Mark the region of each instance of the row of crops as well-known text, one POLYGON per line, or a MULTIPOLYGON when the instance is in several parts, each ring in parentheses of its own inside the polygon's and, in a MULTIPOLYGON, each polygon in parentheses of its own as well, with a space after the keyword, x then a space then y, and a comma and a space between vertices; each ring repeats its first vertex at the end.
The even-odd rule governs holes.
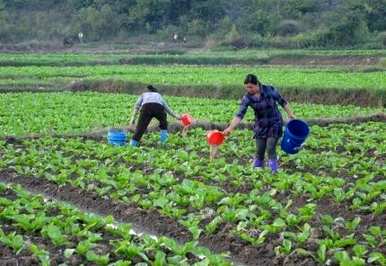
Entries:
POLYGON ((25 66, 29 65, 40 66, 68 66, 93 65, 102 64, 109 65, 125 63, 133 63, 138 62, 155 64, 156 63, 166 64, 172 62, 182 64, 252 64, 265 63, 274 58, 303 58, 308 57, 312 59, 312 57, 355 57, 359 58, 364 57, 385 57, 386 53, 381 50, 291 50, 269 49, 260 50, 246 49, 235 51, 216 51, 208 50, 186 51, 182 50, 168 51, 151 51, 145 52, 135 51, 135 53, 128 51, 116 51, 65 53, 0 53, 0 65, 5 66, 25 66))
MULTIPOLYGON (((132 107, 138 96, 119 94, 114 94, 87 92, 83 93, 71 93, 14 93, 0 94, 0 135, 26 135, 30 133, 55 133, 82 132, 109 127, 126 126, 131 117, 132 107)), ((229 122, 238 109, 239 100, 226 100, 180 97, 165 96, 171 106, 178 114, 189 112, 195 119, 224 123, 229 122)), ((381 112, 383 109, 352 106, 343 106, 334 105, 328 106, 317 104, 303 104, 291 103, 296 115, 305 119, 363 116, 381 112)), ((253 120, 253 113, 249 112, 245 119, 249 121, 253 120)))
POLYGON ((231 86, 235 86, 242 87, 244 76, 248 73, 254 73, 258 75, 264 83, 275 84, 275 86, 285 88, 318 89, 322 88, 327 89, 355 89, 384 90, 386 87, 386 81, 383 70, 375 70, 370 72, 356 71, 350 71, 339 69, 302 68, 290 66, 275 67, 271 66, 248 67, 242 66, 201 67, 195 66, 176 66, 112 65, 110 66, 53 67, 37 67, 33 66, 19 67, 2 67, 0 70, 0 85, 16 85, 49 84, 53 86, 58 86, 58 84, 67 84, 73 81, 86 79, 91 80, 118 80, 145 83, 152 83, 165 86, 171 85, 180 86, 212 86, 216 87, 231 86))
MULTIPOLYGON (((71 205, 31 194, 19 186, 7 186, 0 183, 0 220, 2 224, 0 231, 0 248, 3 259, 8 253, 15 254, 24 265, 79 265, 83 264, 124 266, 131 265, 226 265, 230 264, 224 258, 211 254, 207 249, 199 247, 195 241, 181 245, 169 238, 136 233, 130 224, 119 223, 112 217, 101 217, 94 214, 82 212, 71 205)), ((18 262, 9 260, 7 265, 18 262)))

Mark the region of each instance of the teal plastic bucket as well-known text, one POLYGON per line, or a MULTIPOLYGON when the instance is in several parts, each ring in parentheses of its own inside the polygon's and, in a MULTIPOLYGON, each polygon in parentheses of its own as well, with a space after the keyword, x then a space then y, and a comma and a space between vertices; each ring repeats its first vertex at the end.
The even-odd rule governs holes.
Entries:
POLYGON ((121 146, 125 145, 127 141, 127 137, 125 132, 123 130, 119 129, 110 129, 107 135, 108 143, 115 146, 121 146))

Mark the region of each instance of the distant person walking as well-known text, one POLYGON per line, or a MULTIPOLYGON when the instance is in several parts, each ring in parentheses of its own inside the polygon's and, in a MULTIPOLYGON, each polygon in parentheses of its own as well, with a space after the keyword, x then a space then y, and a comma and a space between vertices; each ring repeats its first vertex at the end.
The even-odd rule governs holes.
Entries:
POLYGON ((256 142, 256 155, 254 161, 254 167, 261 169, 264 167, 264 162, 265 152, 267 151, 269 160, 268 164, 274 174, 278 171, 278 160, 276 152, 276 146, 283 133, 283 118, 278 108, 277 104, 281 105, 288 114, 289 119, 294 119, 295 117, 286 100, 282 98, 278 92, 274 87, 262 84, 254 74, 248 74, 244 81, 245 88, 247 93, 242 99, 239 111, 230 124, 229 127, 224 130, 224 135, 229 135, 234 130, 244 117, 249 106, 253 109, 255 114, 254 135, 256 142))
POLYGON ((78 33, 78 38, 80 43, 83 43, 84 34, 81 32, 78 33))
POLYGON ((174 33, 173 36, 173 41, 176 42, 178 41, 179 37, 177 33, 174 33))
POLYGON ((138 146, 143 135, 152 119, 155 118, 159 121, 160 135, 160 140, 163 144, 167 142, 168 138, 168 130, 167 113, 175 118, 180 120, 180 116, 174 113, 169 107, 167 103, 158 91, 158 90, 151 85, 150 84, 147 88, 148 91, 142 94, 137 101, 134 107, 134 112, 131 119, 130 124, 134 126, 138 112, 140 112, 138 122, 136 127, 135 132, 130 142, 130 146, 138 146))

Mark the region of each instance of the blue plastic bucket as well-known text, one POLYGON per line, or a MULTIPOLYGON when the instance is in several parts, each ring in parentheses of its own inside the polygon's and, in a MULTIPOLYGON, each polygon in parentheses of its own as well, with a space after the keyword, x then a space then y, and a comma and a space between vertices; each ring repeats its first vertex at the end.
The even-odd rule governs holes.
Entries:
POLYGON ((126 144, 127 138, 126 134, 123 130, 119 129, 110 129, 107 135, 108 143, 111 144, 115 146, 122 146, 126 144))
POLYGON ((290 121, 287 125, 285 129, 284 135, 282 140, 281 145, 282 150, 288 154, 294 154, 298 153, 301 148, 302 148, 303 144, 308 136, 310 131, 309 127, 305 121, 295 119, 290 121))

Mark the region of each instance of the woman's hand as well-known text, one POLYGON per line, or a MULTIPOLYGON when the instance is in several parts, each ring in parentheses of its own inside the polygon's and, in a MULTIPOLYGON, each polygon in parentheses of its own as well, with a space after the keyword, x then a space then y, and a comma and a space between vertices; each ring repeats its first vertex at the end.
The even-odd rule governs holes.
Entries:
POLYGON ((230 135, 230 134, 237 126, 241 122, 241 118, 237 117, 235 117, 231 122, 229 126, 223 131, 223 134, 226 136, 230 135))
POLYGON ((223 133, 225 136, 229 136, 233 130, 234 129, 232 129, 230 127, 226 128, 223 132, 223 133))
POLYGON ((292 113, 288 114, 289 121, 290 120, 296 119, 296 116, 292 113))
POLYGON ((288 116, 288 118, 289 120, 296 119, 296 117, 293 113, 291 108, 290 107, 288 103, 284 106, 284 109, 286 112, 288 116))

